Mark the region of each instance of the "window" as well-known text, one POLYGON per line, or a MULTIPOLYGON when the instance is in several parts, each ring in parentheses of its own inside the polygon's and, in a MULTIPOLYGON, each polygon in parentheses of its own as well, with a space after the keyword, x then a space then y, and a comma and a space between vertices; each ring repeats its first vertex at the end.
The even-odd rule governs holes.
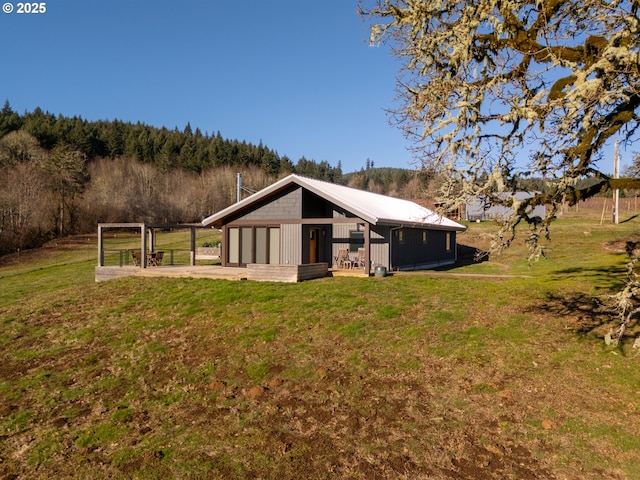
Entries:
POLYGON ((239 228, 229 228, 229 235, 228 233, 229 241, 228 249, 229 251, 229 256, 228 261, 232 264, 239 264, 239 228))
POLYGON ((446 234, 446 251, 449 252, 450 252, 452 248, 451 241, 451 234, 452 233, 448 232, 446 234))
POLYGON ((350 241, 349 252, 357 252, 359 247, 361 249, 364 245, 364 232, 358 231, 350 231, 350 241))
POLYGON ((255 230, 255 263, 260 264, 264 264, 268 263, 267 258, 268 251, 267 250, 267 227, 257 227, 255 230))
POLYGON ((269 228, 269 264, 280 264, 280 228, 269 228))
POLYGON ((422 235, 422 242, 423 244, 427 244, 428 242, 428 232, 425 230, 423 230, 422 235))
POLYGON ((241 263, 244 264, 253 263, 252 252, 253 240, 252 236, 253 228, 249 227, 242 227, 241 230, 241 263))

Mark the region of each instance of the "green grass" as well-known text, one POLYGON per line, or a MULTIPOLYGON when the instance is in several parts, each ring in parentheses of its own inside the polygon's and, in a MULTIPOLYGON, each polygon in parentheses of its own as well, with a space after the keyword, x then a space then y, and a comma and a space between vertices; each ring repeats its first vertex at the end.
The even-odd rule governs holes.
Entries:
MULTIPOLYGON (((638 395, 640 384, 638 362, 628 344, 614 350, 602 342, 603 327, 580 333, 576 297, 603 293, 621 283, 625 256, 606 245, 636 235, 639 222, 628 222, 615 227, 587 221, 558 221, 549 258, 529 267, 522 244, 487 262, 450 269, 438 277, 418 272, 379 278, 334 277, 295 284, 196 279, 127 278, 96 284, 93 279, 95 259, 89 260, 87 250, 43 252, 38 260, 0 268, 0 478, 460 478, 465 461, 475 465, 477 478, 566 478, 637 478, 640 474, 638 395), (457 277, 446 273, 515 274, 519 277, 457 277)), ((490 224, 473 224, 459 241, 481 241, 490 224)))

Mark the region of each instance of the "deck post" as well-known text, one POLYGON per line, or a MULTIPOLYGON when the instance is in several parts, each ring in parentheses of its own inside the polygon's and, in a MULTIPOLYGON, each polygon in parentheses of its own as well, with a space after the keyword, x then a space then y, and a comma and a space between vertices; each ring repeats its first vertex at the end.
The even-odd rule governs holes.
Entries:
POLYGON ((141 225, 141 249, 140 268, 147 268, 147 254, 146 256, 147 248, 147 243, 146 226, 143 222, 141 225))
POLYGON ((193 266, 196 264, 196 255, 195 257, 196 249, 196 230, 193 226, 190 230, 190 265, 193 266))
POLYGON ((152 226, 148 229, 149 233, 149 243, 150 241, 149 250, 151 252, 155 252, 156 248, 156 243, 155 230, 152 226))
POLYGON ((224 224, 221 229, 222 235, 220 247, 221 266, 226 267, 227 265, 226 259, 228 258, 226 251, 228 248, 228 227, 224 224))
POLYGON ((103 232, 102 225, 98 224, 98 266, 100 267, 104 266, 104 259, 103 232))

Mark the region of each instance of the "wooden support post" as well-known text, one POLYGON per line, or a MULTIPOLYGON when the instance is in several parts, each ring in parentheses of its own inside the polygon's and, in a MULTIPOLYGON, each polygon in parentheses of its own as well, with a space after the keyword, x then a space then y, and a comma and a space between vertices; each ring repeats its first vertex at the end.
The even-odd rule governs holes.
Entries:
POLYGON ((104 266, 103 234, 103 230, 101 225, 98 225, 98 266, 100 267, 104 266))
POLYGON ((227 265, 227 258, 226 250, 229 249, 228 242, 228 227, 224 224, 221 229, 222 235, 220 247, 220 253, 221 265, 226 268, 227 265))
POLYGON ((195 255, 196 251, 196 229, 192 227, 190 230, 190 265, 193 266, 196 264, 196 259, 195 255))
POLYGON ((141 228, 141 251, 140 264, 141 268, 147 268, 147 238, 146 225, 142 223, 141 228))
POLYGON ((150 241, 149 250, 151 252, 155 252, 156 250, 156 241, 155 230, 152 226, 148 229, 149 231, 149 243, 150 241))

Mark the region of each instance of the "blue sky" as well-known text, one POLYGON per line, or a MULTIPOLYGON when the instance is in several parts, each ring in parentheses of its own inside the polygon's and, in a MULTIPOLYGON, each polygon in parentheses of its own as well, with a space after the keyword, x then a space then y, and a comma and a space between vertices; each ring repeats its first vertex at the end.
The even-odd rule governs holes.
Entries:
POLYGON ((397 128, 388 124, 385 109, 394 107, 395 81, 399 66, 386 47, 370 47, 367 43, 368 29, 356 12, 357 0, 304 1, 300 0, 47 0, 45 13, 17 14, 18 2, 11 0, 13 13, 0 13, 0 101, 8 100, 15 111, 22 113, 41 107, 44 111, 92 120, 113 119, 181 129, 188 123, 211 135, 219 131, 223 137, 264 144, 295 162, 302 156, 336 166, 340 161, 345 172, 361 169, 369 158, 377 166, 414 167, 409 145, 397 128))

